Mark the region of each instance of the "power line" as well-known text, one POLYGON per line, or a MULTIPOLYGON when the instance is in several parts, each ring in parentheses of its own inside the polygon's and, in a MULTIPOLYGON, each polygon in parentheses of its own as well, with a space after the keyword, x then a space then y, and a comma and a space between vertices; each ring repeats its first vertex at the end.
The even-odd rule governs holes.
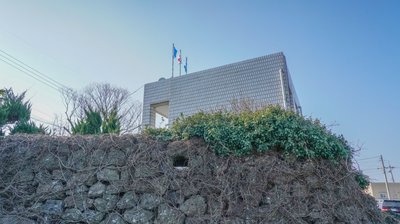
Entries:
POLYGON ((361 161, 373 159, 379 158, 379 156, 373 156, 375 157, 370 157, 359 159, 357 159, 357 161, 361 161))
POLYGON ((68 88, 68 87, 57 81, 50 77, 46 75, 34 68, 28 65, 22 61, 14 57, 8 53, 3 50, 0 49, 0 53, 1 52, 5 54, 9 57, 18 62, 27 67, 36 73, 38 73, 37 76, 41 77, 46 80, 50 82, 54 85, 59 86, 63 88, 68 88))
POLYGON ((370 171, 374 170, 375 172, 375 170, 378 171, 379 171, 379 168, 371 168, 367 169, 362 169, 362 171, 370 171))
POLYGON ((16 69, 47 86, 59 92, 60 92, 64 89, 68 88, 68 87, 55 80, 39 71, 30 66, 18 59, 9 54, 3 50, 0 49, 0 56, 1 56, 0 60, 6 63, 16 69))
POLYGON ((36 118, 38 117, 31 116, 31 119, 35 121, 43 123, 49 125, 61 128, 64 128, 61 126, 57 125, 53 123, 51 123, 48 121, 46 121, 42 119, 36 118))
POLYGON ((145 86, 143 85, 139 87, 139 88, 132 92, 128 94, 128 97, 134 94, 142 88, 145 86))
POLYGON ((52 85, 45 82, 25 71, 6 61, 1 58, 0 59, 0 60, 8 64, 18 70, 24 73, 34 79, 40 82, 57 91, 60 91, 57 87, 53 86, 52 85))

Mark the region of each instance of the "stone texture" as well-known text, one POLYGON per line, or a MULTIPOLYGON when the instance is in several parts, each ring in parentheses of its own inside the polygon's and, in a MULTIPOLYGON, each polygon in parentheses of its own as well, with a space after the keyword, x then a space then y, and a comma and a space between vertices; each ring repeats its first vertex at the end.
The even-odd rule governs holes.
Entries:
POLYGON ((137 208, 131 209, 126 211, 123 216, 125 220, 129 223, 134 224, 147 224, 154 223, 150 220, 152 220, 154 216, 153 212, 142 209, 139 207, 135 207, 137 208))
POLYGON ((107 182, 118 181, 120 179, 120 175, 118 170, 109 168, 105 168, 103 169, 97 173, 97 179, 101 181, 109 181, 107 182))
POLYGON ((96 150, 92 153, 91 160, 90 160, 93 166, 99 166, 103 164, 104 164, 106 156, 106 154, 105 150, 101 149, 98 149, 96 150))
POLYGON ((209 223, 205 220, 201 218, 189 217, 188 216, 185 220, 185 224, 206 224, 209 223))
POLYGON ((51 180, 52 182, 52 176, 49 171, 48 171, 44 169, 40 170, 35 174, 35 182, 38 182, 40 184, 46 184, 50 182, 51 180))
POLYGON ((77 170, 82 170, 85 168, 87 157, 85 151, 86 150, 80 149, 75 151, 74 150, 70 156, 69 155, 67 163, 69 167, 71 167, 77 170))
POLYGON ((126 163, 126 158, 125 153, 120 150, 116 149, 111 149, 108 153, 107 160, 107 164, 111 165, 120 166, 124 166, 126 163))
POLYGON ((131 208, 137 205, 138 200, 136 194, 134 192, 130 191, 128 193, 127 191, 119 201, 118 200, 117 207, 120 209, 124 209, 131 208))
POLYGON ((123 183, 114 182, 109 185, 107 185, 105 192, 105 194, 121 194, 119 193, 124 192, 124 188, 122 184, 123 183))
POLYGON ((156 177, 150 180, 151 185, 153 189, 153 192, 159 195, 164 195, 165 193, 168 189, 168 181, 169 183, 168 177, 162 176, 158 177, 156 177))
POLYGON ((148 165, 140 165, 136 167, 135 166, 135 171, 134 176, 135 178, 139 178, 154 177, 159 175, 160 174, 159 170, 153 167, 151 167, 148 165))
POLYGON ((230 224, 247 224, 244 220, 238 217, 232 217, 224 219, 223 223, 230 224))
POLYGON ((16 182, 28 182, 33 180, 35 176, 33 170, 29 168, 26 168, 18 172, 16 179, 16 182))
POLYGON ((94 209, 95 209, 94 203, 95 201, 95 199, 91 198, 87 198, 86 201, 86 203, 85 203, 87 207, 87 208, 94 209))
POLYGON ((69 181, 68 182, 67 187, 73 187, 81 185, 91 186, 97 182, 97 180, 94 173, 90 172, 81 172, 73 174, 72 179, 69 181))
MULTIPOLYGON (((42 210, 42 203, 38 202, 37 202, 33 204, 27 209, 31 212, 36 213, 40 213, 42 212, 41 208, 42 210)), ((0 201, 0 215, 1 213, 1 205, 2 207, 1 202, 1 198, 0 201)))
POLYGON ((185 221, 185 215, 181 212, 178 210, 173 208, 166 204, 162 204, 158 209, 158 215, 156 220, 155 221, 156 224, 183 224, 185 221))
POLYGON ((36 192, 38 194, 43 194, 56 193, 61 191, 65 188, 64 187, 63 183, 59 180, 53 180, 55 181, 51 181, 46 184, 39 184, 39 185, 36 192))
POLYGON ((206 210, 207 207, 205 199, 201 196, 200 195, 196 195, 191 197, 182 204, 179 208, 182 212, 183 212, 188 216, 199 216, 204 214, 206 210))
POLYGON ((161 199, 158 195, 146 193, 140 197, 140 207, 149 210, 151 210, 160 205, 161 201, 161 199))
POLYGON ((42 206, 42 212, 46 214, 53 215, 61 215, 61 214, 63 210, 63 201, 61 200, 47 200, 42 206))
POLYGON ((30 219, 14 215, 7 215, 5 216, 1 216, 0 219, 0 223, 5 224, 36 224, 36 222, 30 219))
MULTIPOLYGON (((92 210, 86 210, 83 214, 84 219, 90 224, 96 224, 100 223, 103 219, 105 215, 106 214, 98 211, 92 210)), ((110 223, 112 223, 111 221, 110 223)))
POLYGON ((165 198, 167 201, 169 203, 175 206, 177 206, 183 203, 184 201, 184 195, 178 191, 168 191, 165 196, 165 198))
POLYGON ((103 198, 96 198, 94 202, 94 205, 97 210, 101 212, 106 212, 114 209, 119 199, 118 195, 109 195, 105 194, 104 196, 103 194, 103 198))
POLYGON ((52 173, 52 179, 55 180, 69 181, 70 181, 70 180, 72 176, 72 172, 68 170, 53 170, 52 173))
POLYGON ((181 187, 180 185, 179 187, 182 191, 183 195, 186 197, 193 195, 195 195, 199 192, 199 188, 192 183, 183 183, 181 187))
POLYGON ((71 209, 66 209, 62 216, 62 219, 69 221, 73 221, 76 222, 81 221, 83 217, 82 213, 79 209, 73 208, 71 209))
MULTIPOLYGON (((335 199, 337 204, 342 195, 346 195, 351 188, 334 185, 323 186, 318 176, 314 176, 315 170, 311 169, 310 174, 303 174, 303 169, 296 170, 297 164, 287 165, 281 158, 268 155, 264 158, 258 155, 237 159, 215 158, 211 151, 199 151, 187 144, 190 152, 190 170, 183 175, 172 167, 166 148, 158 151, 153 141, 146 138, 141 142, 148 141, 137 155, 127 155, 130 163, 123 167, 107 167, 106 163, 97 167, 87 162, 83 170, 68 169, 62 170, 58 168, 50 171, 40 165, 41 156, 47 153, 47 148, 32 148, 38 151, 37 155, 13 171, 16 176, 10 175, 0 178, 0 183, 13 184, 0 195, 0 223, 47 224, 87 223, 94 224, 128 223, 124 217, 131 223, 167 223, 182 224, 224 223, 243 224, 270 223, 289 223, 298 221, 320 223, 357 223, 382 223, 372 198, 356 196, 357 191, 352 191, 356 198, 367 201, 366 206, 350 204, 339 207, 333 216, 327 211, 317 210, 321 204, 309 207, 306 203, 301 204, 305 194, 309 196, 308 201, 315 202, 318 198, 325 202, 335 199), (120 180, 109 182, 108 179, 97 180, 97 172, 109 169, 121 171, 120 180), (289 202, 285 205, 292 207, 291 214, 275 214, 274 207, 282 198, 289 202), (154 176, 139 175, 136 179, 134 170, 141 166, 160 171, 154 172, 154 176), (267 173, 273 165, 284 166, 286 171, 277 178, 275 172, 267 173), (204 165, 211 169, 213 174, 207 175, 192 168, 204 165), (9 215, 32 215, 32 220, 21 220, 9 215), (238 186, 232 176, 244 179, 238 186), (261 183, 265 192, 252 191, 258 187, 261 183), (287 188, 281 188, 277 181, 285 182, 287 188), (247 194, 237 193, 244 185, 247 194), (377 219, 370 221, 368 214, 376 215, 377 219), (18 192, 18 197, 9 197, 13 192, 18 192), (302 173, 302 181, 294 178, 302 173), (203 161, 196 157, 203 156, 203 161), (71 178, 64 178, 65 174, 71 178), (289 175, 290 179, 283 176, 289 175), (351 214, 350 218, 345 214, 351 214), (269 175, 267 179, 264 175, 269 175)), ((84 137, 76 136, 71 140, 75 140, 81 145, 71 149, 84 148, 89 156, 95 147, 102 148, 108 153, 110 147, 119 148, 121 143, 113 139, 125 137, 108 135, 106 136, 92 136, 84 137)), ((48 138, 45 143, 52 145, 55 138, 48 138)), ((321 169, 324 162, 312 161, 321 169)), ((6 172, 12 172, 11 167, 3 166, 6 172)), ((61 138, 63 142, 69 142, 65 138, 61 138)), ((354 179, 345 179, 350 183, 354 179)), ((328 169, 335 173, 336 169, 328 169)), ((76 142, 67 144, 76 145, 76 142)))
POLYGON ((108 215, 106 219, 101 222, 100 224, 126 224, 126 223, 120 214, 116 213, 112 213, 108 215))
MULTIPOLYGON (((50 153, 46 153, 40 161, 41 165, 44 167, 49 170, 54 170, 60 168, 60 166, 58 158, 54 155, 50 153)), ((62 159, 65 160, 65 158, 62 159)))
POLYGON ((106 187, 105 185, 100 182, 97 182, 97 183, 89 188, 88 197, 98 197, 102 196, 105 191, 106 187))
POLYGON ((134 174, 134 173, 131 168, 125 168, 127 169, 122 169, 121 171, 120 180, 123 182, 127 182, 131 180, 134 174))
POLYGON ((89 189, 89 188, 84 185, 79 185, 72 189, 67 191, 66 192, 67 195, 82 194, 87 193, 89 189))
POLYGON ((74 194, 76 195, 71 195, 66 197, 64 200, 64 207, 67 208, 75 208, 80 210, 81 211, 82 211, 87 207, 86 204, 87 195, 85 194, 86 195, 78 194, 74 194))

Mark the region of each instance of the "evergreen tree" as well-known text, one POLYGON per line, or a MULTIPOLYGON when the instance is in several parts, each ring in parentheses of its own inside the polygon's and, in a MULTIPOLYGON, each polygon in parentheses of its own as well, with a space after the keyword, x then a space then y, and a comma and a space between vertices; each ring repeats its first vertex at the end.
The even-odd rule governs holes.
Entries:
POLYGON ((72 134, 79 134, 83 135, 94 134, 101 134, 110 133, 119 134, 121 126, 118 118, 116 110, 112 111, 109 116, 102 119, 100 112, 94 110, 89 107, 85 112, 85 118, 77 121, 72 128, 72 134))
POLYGON ((104 119, 102 125, 102 132, 105 133, 109 133, 120 134, 121 128, 120 119, 118 118, 117 111, 118 110, 114 109, 107 118, 104 119))
POLYGON ((81 120, 78 120, 74 126, 72 128, 72 134, 79 134, 83 135, 92 134, 100 134, 101 130, 102 120, 99 112, 94 111, 90 108, 87 110, 85 110, 85 118, 81 120))
POLYGON ((26 91, 25 91, 19 95, 14 93, 12 89, 2 89, 0 92, 0 136, 5 135, 4 131, 8 128, 11 134, 21 133, 36 134, 46 134, 46 128, 41 125, 37 126, 34 122, 30 121, 31 111, 31 103, 28 101, 24 101, 26 91))

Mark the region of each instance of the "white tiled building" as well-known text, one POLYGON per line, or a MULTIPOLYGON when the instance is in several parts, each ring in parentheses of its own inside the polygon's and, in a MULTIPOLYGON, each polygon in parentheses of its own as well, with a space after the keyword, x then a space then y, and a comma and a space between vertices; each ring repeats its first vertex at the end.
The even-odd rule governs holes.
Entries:
POLYGON ((142 124, 145 126, 155 126, 157 113, 168 118, 170 124, 181 114, 185 116, 193 114, 200 111, 206 111, 221 107, 228 107, 232 100, 250 99, 258 104, 278 104, 285 108, 293 110, 301 113, 301 109, 287 66, 284 54, 280 52, 231 64, 167 79, 161 79, 156 82, 146 84, 144 88, 143 115, 143 120, 142 124))

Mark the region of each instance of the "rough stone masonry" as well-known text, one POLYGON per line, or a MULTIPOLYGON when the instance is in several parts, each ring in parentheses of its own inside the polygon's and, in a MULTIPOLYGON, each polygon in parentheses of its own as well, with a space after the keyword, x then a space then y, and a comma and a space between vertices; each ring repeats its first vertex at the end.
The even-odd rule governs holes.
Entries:
POLYGON ((217 157, 200 138, 187 141, 161 142, 142 136, 115 136, 111 135, 82 137, 82 136, 67 137, 25 136, 11 136, 0 139, 0 223, 34 224, 39 223, 111 223, 115 224, 132 223, 186 224, 205 223, 232 223, 236 224, 261 223, 382 223, 382 216, 375 207, 374 199, 365 194, 359 189, 349 168, 342 164, 333 164, 329 161, 291 161, 283 158, 276 152, 239 158, 233 156, 217 157))

